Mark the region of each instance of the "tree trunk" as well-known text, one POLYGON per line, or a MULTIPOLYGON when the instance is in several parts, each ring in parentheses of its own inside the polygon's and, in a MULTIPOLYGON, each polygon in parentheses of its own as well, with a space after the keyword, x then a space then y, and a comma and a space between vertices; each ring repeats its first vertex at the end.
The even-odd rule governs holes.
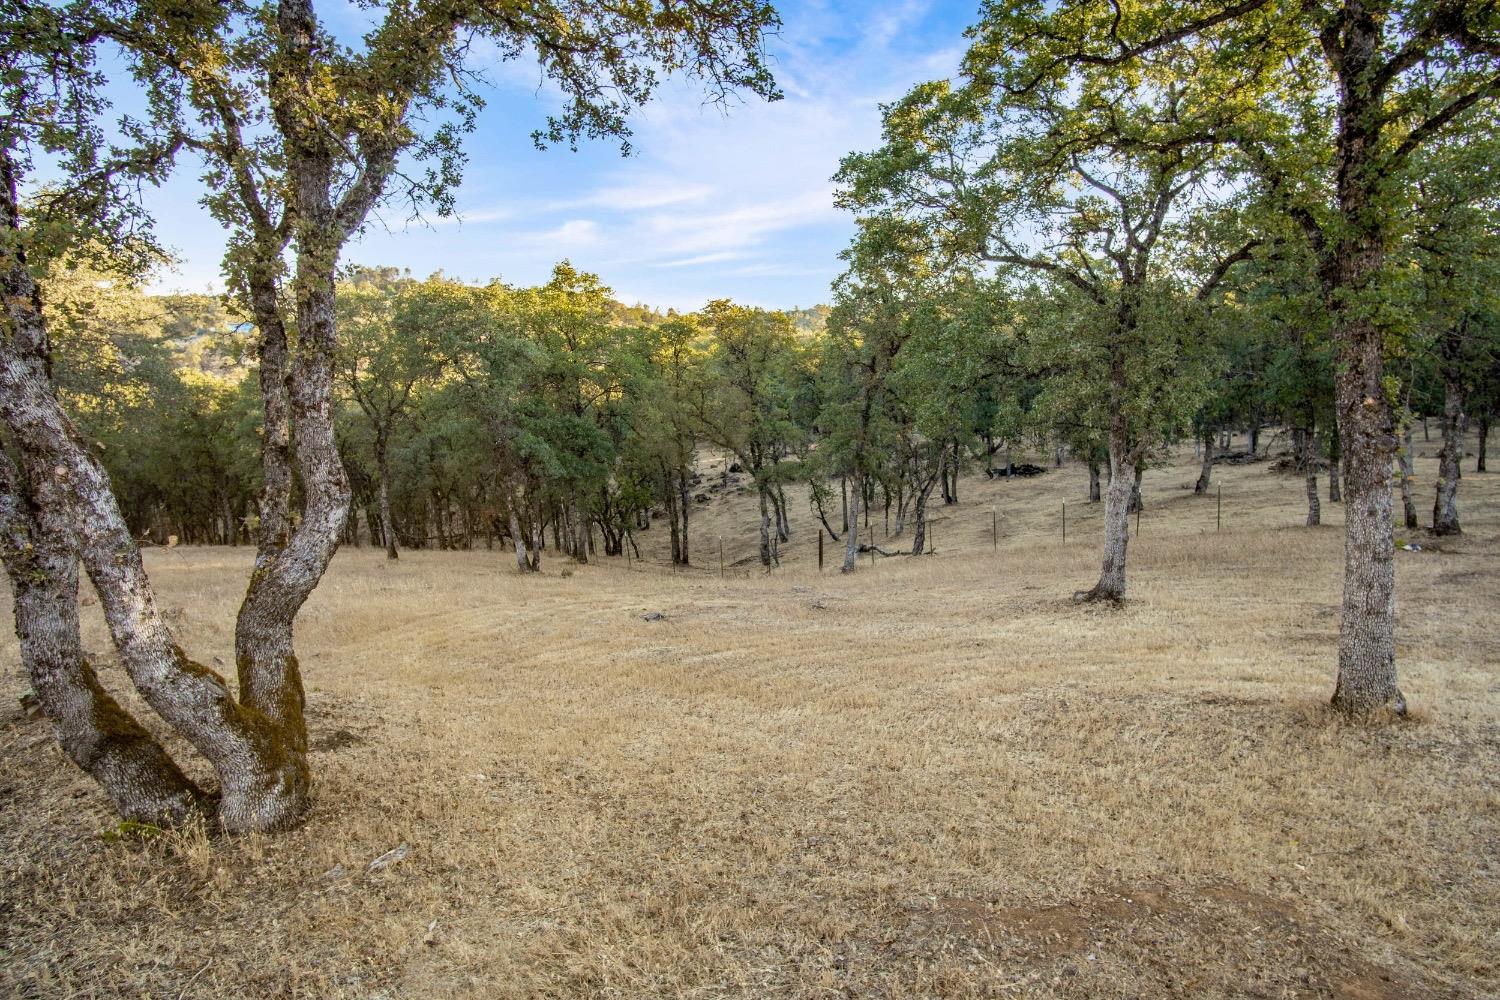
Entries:
POLYGON ((1463 451, 1464 405, 1464 389, 1461 372, 1458 367, 1457 349, 1458 335, 1452 332, 1445 339, 1443 355, 1443 370, 1445 389, 1444 408, 1441 425, 1442 445, 1439 455, 1439 470, 1433 514, 1432 530, 1435 535, 1454 535, 1462 533, 1458 508, 1458 492, 1463 451))
MULTIPOLYGON (((77 551, 99 594, 101 606, 128 675, 149 705, 206 757, 220 777, 222 793, 217 816, 227 830, 279 829, 296 823, 306 808, 308 783, 305 756, 276 720, 254 706, 236 704, 223 678, 186 658, 159 616, 138 549, 122 517, 105 472, 61 410, 48 377, 50 360, 39 298, 24 261, 15 258, 2 277, 11 335, 0 346, 0 410, 29 469, 47 469, 56 482, 58 503, 65 506, 76 529, 77 551)), ((15 203, 11 199, 9 224, 4 228, 15 232, 15 203)))
POLYGON ((1414 473, 1412 426, 1409 413, 1404 421, 1402 447, 1398 454, 1401 477, 1401 489, 1404 511, 1404 522, 1406 529, 1415 530, 1419 523, 1414 501, 1413 490, 1414 473))
POLYGON ((1089 476, 1088 499, 1090 503, 1099 502, 1101 498, 1100 480, 1101 476, 1100 463, 1096 460, 1090 460, 1089 465, 1089 476))
POLYGON ((1476 472, 1486 472, 1486 460, 1487 442, 1490 426, 1490 421, 1488 411, 1481 413, 1478 418, 1478 430, 1476 472))
MULTIPOLYGON (((1382 380, 1383 333, 1365 318, 1346 321, 1338 339, 1342 364, 1336 369, 1336 392, 1343 443, 1345 490, 1345 564, 1343 606, 1341 615, 1338 670, 1333 703, 1345 711, 1361 713, 1388 705, 1403 714, 1407 707, 1398 686, 1395 659, 1395 568, 1389 478, 1396 438, 1394 422, 1382 380)), ((1378 267, 1379 248, 1372 250, 1378 267)))
POLYGON ((259 497, 259 523, 257 535, 257 568, 273 559, 289 541, 292 468, 288 378, 289 366, 288 340, 280 305, 277 272, 282 243, 272 256, 269 247, 256 247, 260 252, 247 270, 247 282, 252 315, 258 335, 258 378, 262 404, 261 462, 262 487, 259 497))
POLYGON ((572 530, 574 553, 574 560, 581 564, 587 564, 589 560, 589 547, 591 536, 589 518, 581 513, 575 499, 569 502, 569 523, 572 530))
POLYGON ((0 549, 11 584, 13 609, 22 663, 31 686, 65 754, 100 785, 123 820, 171 826, 203 814, 205 804, 198 790, 174 763, 159 743, 102 688, 81 647, 77 602, 78 562, 70 536, 66 505, 44 468, 37 488, 28 488, 8 458, 0 451, 0 549))
POLYGON ((1122 458, 1123 448, 1111 443, 1110 468, 1111 474, 1105 496, 1104 529, 1104 550, 1100 580, 1091 590, 1075 593, 1075 600, 1087 601, 1104 600, 1118 601, 1124 598, 1126 587, 1126 556, 1129 533, 1128 517, 1131 497, 1134 489, 1134 471, 1122 458))
POLYGON ((690 482, 687 469, 679 468, 678 472, 680 491, 680 498, 681 508, 680 512, 681 526, 680 563, 684 565, 690 565, 689 540, 690 482))
MULTIPOLYGON (((922 555, 926 553, 927 521, 927 505, 930 494, 936 482, 935 478, 929 478, 927 482, 923 484, 916 497, 913 505, 914 529, 913 542, 911 550, 911 555, 922 555)), ((940 466, 940 475, 944 474, 940 466)))
POLYGON ((375 444, 379 479, 378 490, 380 514, 385 545, 386 557, 391 560, 398 559, 395 533, 393 529, 390 504, 390 470, 387 435, 384 432, 377 434, 375 444))
POLYGON ((1209 490, 1212 474, 1215 439, 1216 435, 1213 431, 1206 431, 1202 439, 1202 460, 1200 474, 1195 484, 1194 495, 1203 495, 1209 490))
POLYGON ((850 493, 851 500, 850 515, 844 535, 845 549, 841 572, 850 574, 855 569, 859 552, 859 541, 858 543, 860 503, 863 493, 863 478, 857 473, 854 477, 854 488, 850 493))
POLYGON ((1316 453, 1314 446, 1315 438, 1312 427, 1308 427, 1299 435, 1299 443, 1302 450, 1299 461, 1305 473, 1306 491, 1308 506, 1306 521, 1306 526, 1318 526, 1321 521, 1321 511, 1317 485, 1316 453))
POLYGON ((1137 462, 1133 473, 1129 505, 1127 513, 1135 513, 1144 509, 1144 504, 1141 489, 1143 474, 1143 466, 1137 462))
POLYGON ((772 530, 770 506, 768 500, 768 491, 766 486, 762 484, 759 488, 760 526, 760 562, 767 572, 772 568, 772 530))
POLYGON ((519 573, 533 570, 529 560, 526 541, 518 513, 518 498, 515 491, 509 491, 506 497, 509 530, 513 543, 515 557, 519 573))

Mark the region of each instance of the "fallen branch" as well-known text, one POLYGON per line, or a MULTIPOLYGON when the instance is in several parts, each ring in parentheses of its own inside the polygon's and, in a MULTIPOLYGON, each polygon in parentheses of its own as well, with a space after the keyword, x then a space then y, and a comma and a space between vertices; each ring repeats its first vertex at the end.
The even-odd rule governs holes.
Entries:
POLYGON ((887 551, 879 546, 869 543, 861 543, 858 550, 861 553, 875 552, 882 556, 889 557, 910 554, 905 550, 887 551))

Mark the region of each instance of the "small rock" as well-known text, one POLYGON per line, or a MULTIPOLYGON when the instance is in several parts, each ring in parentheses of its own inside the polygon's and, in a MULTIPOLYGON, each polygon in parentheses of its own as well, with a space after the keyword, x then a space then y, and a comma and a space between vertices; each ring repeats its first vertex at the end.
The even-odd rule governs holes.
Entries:
POLYGON ((650 622, 665 620, 667 616, 663 613, 658 611, 652 611, 641 615, 642 620, 650 622))
POLYGON ((367 868, 367 872, 373 872, 404 860, 408 856, 410 849, 409 844, 403 843, 397 847, 383 854, 372 861, 367 868))
POLYGON ((323 879, 332 881, 344 877, 345 871, 343 864, 339 863, 332 868, 323 873, 323 879))

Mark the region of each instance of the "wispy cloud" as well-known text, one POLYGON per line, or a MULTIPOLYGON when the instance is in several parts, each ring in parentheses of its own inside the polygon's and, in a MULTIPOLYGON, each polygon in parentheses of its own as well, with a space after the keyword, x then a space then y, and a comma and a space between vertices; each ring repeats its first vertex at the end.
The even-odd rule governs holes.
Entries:
MULTIPOLYGON (((852 234, 852 222, 834 208, 831 178, 843 156, 879 142, 879 103, 893 100, 918 81, 949 74, 958 65, 967 10, 929 0, 789 0, 779 4, 786 27, 769 45, 772 67, 787 99, 769 104, 750 98, 724 109, 704 104, 700 85, 673 79, 632 120, 637 155, 623 160, 608 142, 537 153, 525 139, 559 104, 557 88, 542 82, 533 59, 499 60, 499 50, 487 49, 488 105, 469 149, 470 160, 455 219, 384 231, 376 227, 347 256, 358 262, 394 264, 477 279, 499 274, 517 283, 544 282, 552 264, 563 256, 650 303, 691 309, 716 296, 775 305, 808 304, 827 298, 829 284, 842 267, 837 255, 852 234)), ((203 253, 183 247, 195 266, 184 270, 189 284, 214 271, 221 247, 203 253)))

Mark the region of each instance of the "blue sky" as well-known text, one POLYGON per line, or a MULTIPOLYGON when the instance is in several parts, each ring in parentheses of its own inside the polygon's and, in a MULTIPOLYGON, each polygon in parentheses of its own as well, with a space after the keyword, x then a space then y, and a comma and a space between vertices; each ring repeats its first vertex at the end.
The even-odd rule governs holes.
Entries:
MULTIPOLYGON (((635 154, 626 158, 610 143, 537 152, 528 139, 557 101, 539 82, 537 68, 519 61, 488 66, 487 107, 466 145, 469 161, 458 199, 459 219, 408 223, 399 205, 384 213, 346 253, 345 261, 406 267, 419 277, 437 271, 465 280, 501 279, 514 284, 540 283, 562 257, 601 276, 621 300, 689 311, 718 296, 765 307, 787 308, 829 301, 829 284, 841 269, 837 254, 851 238, 851 220, 833 207, 831 176, 845 153, 870 148, 878 142, 879 103, 894 100, 916 82, 952 74, 963 49, 962 29, 975 17, 975 3, 798 1, 778 4, 785 27, 768 45, 774 72, 786 98, 773 104, 747 99, 720 111, 689 83, 674 81, 633 121, 635 154)), ((161 239, 182 258, 178 271, 160 276, 157 289, 218 290, 223 233, 197 202, 200 193, 192 169, 183 169, 150 199, 161 239)))

